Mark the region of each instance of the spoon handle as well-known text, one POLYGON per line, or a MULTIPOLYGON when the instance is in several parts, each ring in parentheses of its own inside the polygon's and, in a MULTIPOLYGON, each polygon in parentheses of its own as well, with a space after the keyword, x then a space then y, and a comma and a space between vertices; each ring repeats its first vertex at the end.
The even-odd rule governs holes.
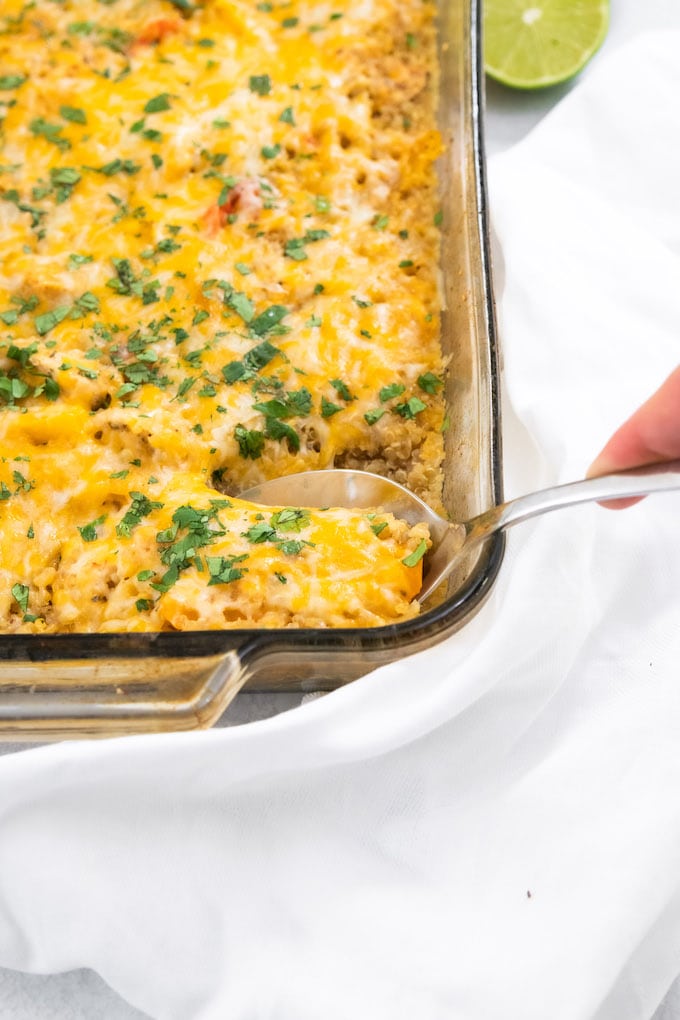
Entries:
POLYGON ((528 519, 563 507, 587 502, 648 495, 655 492, 680 490, 680 459, 628 469, 611 474, 553 487, 523 496, 491 508, 466 523, 467 543, 480 539, 502 528, 509 527, 528 519))

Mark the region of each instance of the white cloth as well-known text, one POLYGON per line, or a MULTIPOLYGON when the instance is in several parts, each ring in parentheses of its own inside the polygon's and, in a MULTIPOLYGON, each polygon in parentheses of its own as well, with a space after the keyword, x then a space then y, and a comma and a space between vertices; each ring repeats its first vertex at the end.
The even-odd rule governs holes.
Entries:
MULTIPOLYGON (((511 532, 506 561, 490 602, 462 632, 436 647, 277 718, 229 730, 56 745, 0 760, 0 965, 39 973, 88 966, 155 1020, 412 1020, 634 1020, 648 1020, 680 968, 680 498, 671 493, 617 514, 589 505, 540 519, 511 532)), ((680 361, 680 60, 679 34, 648 35, 603 61, 526 140, 491 166, 492 211, 505 262, 500 318, 505 360, 505 445, 507 494, 579 476, 612 431, 680 361)))

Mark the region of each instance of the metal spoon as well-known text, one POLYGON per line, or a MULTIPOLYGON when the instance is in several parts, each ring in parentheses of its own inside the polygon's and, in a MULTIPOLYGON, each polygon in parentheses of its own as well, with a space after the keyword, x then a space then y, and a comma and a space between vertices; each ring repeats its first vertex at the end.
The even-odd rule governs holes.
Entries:
POLYGON ((422 602, 449 576, 461 555, 497 531, 554 510, 580 503, 647 495, 654 492, 680 490, 680 459, 670 462, 648 465, 554 487, 528 494, 491 508, 465 522, 448 522, 436 513, 424 502, 400 484, 365 471, 337 469, 303 472, 268 481, 241 493, 241 498, 265 505, 317 508, 338 507, 381 510, 411 524, 427 522, 433 544, 425 559, 423 584, 417 599, 422 602))

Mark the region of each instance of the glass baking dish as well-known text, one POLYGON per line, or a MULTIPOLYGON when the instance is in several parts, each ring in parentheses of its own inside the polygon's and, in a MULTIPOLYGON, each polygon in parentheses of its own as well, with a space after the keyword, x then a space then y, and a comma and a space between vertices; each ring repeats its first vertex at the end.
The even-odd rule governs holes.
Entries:
MULTIPOLYGON (((213 725, 239 690, 329 690, 354 679, 377 666, 431 646, 466 624, 490 592, 503 558, 503 537, 499 534, 471 554, 451 578, 445 596, 413 620, 380 628, 196 631, 187 633, 125 634, 6 635, 0 637, 0 738, 27 740, 189 729, 213 725)), ((446 438, 446 481, 444 502, 452 519, 466 519, 502 499, 498 358, 490 268, 481 114, 482 102, 481 19, 479 0, 441 0, 438 18, 440 72, 438 115, 446 151, 440 162, 441 207, 443 211, 441 269, 445 310, 442 316, 442 343, 449 360, 446 393, 450 422, 446 438)))

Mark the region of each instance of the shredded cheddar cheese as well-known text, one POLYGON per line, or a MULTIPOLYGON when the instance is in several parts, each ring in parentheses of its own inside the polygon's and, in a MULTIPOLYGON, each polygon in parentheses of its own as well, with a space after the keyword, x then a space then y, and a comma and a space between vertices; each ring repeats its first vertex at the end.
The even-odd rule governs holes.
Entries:
POLYGON ((258 507, 237 498, 241 491, 273 476, 326 467, 361 467, 389 474, 433 502, 439 501, 444 418, 439 340, 438 239, 435 163, 443 148, 433 120, 434 8, 427 0, 361 0, 360 4, 229 0, 4 0, 0 16, 0 627, 4 631, 108 631, 277 626, 373 626, 414 616, 428 534, 378 512, 258 507))

